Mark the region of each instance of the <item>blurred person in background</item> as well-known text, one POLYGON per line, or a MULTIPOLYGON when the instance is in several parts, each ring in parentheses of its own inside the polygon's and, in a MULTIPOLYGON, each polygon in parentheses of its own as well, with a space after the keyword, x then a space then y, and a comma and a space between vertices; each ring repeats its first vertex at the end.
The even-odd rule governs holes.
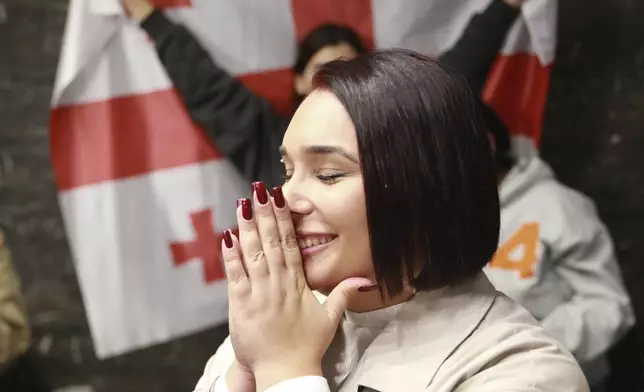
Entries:
POLYGON ((603 390, 610 371, 605 354, 635 323, 634 314, 616 259, 612 241, 607 229, 600 219, 592 201, 580 193, 558 182, 549 165, 536 156, 525 162, 518 163, 512 152, 510 135, 506 126, 491 107, 485 107, 484 114, 486 124, 491 134, 497 163, 501 212, 501 231, 500 246, 493 260, 484 270, 495 287, 527 308, 552 336, 558 339, 570 350, 580 363, 594 392, 603 390))
MULTIPOLYGON (((271 185, 281 184, 283 171, 278 150, 289 120, 277 114, 266 100, 249 91, 242 83, 223 70, 185 27, 172 22, 147 0, 123 0, 127 12, 148 34, 154 42, 158 55, 174 85, 178 90, 194 122, 202 127, 218 148, 249 181, 259 180, 271 185)), ((478 93, 482 88, 489 71, 504 41, 507 32, 517 17, 523 0, 495 0, 481 13, 474 16, 454 47, 439 57, 441 61, 457 69, 468 81, 471 87, 478 93)), ((325 24, 312 31, 299 43, 294 69, 294 101, 296 105, 312 91, 312 76, 326 62, 340 58, 352 59, 366 50, 356 32, 345 26, 325 24)))
POLYGON ((0 229, 0 390, 4 391, 19 390, 28 390, 26 389, 15 389, 19 378, 19 374, 23 374, 24 366, 18 366, 19 361, 29 348, 30 344, 30 329, 20 282, 13 265, 11 253, 5 241, 4 233, 0 229))

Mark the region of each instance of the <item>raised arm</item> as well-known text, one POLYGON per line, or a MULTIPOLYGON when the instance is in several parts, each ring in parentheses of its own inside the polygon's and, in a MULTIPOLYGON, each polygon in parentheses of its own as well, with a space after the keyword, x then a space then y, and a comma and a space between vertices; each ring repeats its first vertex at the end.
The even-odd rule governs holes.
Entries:
POLYGON ((172 22, 159 10, 154 9, 147 0, 125 0, 125 6, 132 18, 138 21, 154 42, 159 57, 175 87, 179 92, 192 119, 203 129, 216 145, 249 180, 260 180, 277 185, 280 181, 281 169, 278 151, 286 125, 286 120, 277 115, 266 100, 254 94, 241 83, 217 64, 194 36, 183 26, 172 22))
POLYGON ((457 43, 449 50, 439 57, 441 61, 448 64, 456 69, 465 77, 476 92, 480 93, 490 70, 504 42, 506 35, 516 18, 523 0, 493 0, 483 12, 473 16, 457 43))

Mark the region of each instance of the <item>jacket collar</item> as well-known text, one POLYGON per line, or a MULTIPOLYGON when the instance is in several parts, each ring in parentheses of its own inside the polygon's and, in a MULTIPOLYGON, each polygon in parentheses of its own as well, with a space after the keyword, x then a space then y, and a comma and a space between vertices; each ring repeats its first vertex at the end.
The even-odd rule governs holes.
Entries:
POLYGON ((365 352, 360 364, 356 370, 343 384, 341 391, 356 391, 360 385, 381 392, 397 392, 403 389, 407 391, 424 391, 431 382, 442 365, 459 346, 465 340, 476 330, 492 306, 498 294, 484 274, 482 273, 472 281, 456 288, 449 288, 428 292, 421 292, 405 304, 398 318, 389 325, 372 343, 365 352))

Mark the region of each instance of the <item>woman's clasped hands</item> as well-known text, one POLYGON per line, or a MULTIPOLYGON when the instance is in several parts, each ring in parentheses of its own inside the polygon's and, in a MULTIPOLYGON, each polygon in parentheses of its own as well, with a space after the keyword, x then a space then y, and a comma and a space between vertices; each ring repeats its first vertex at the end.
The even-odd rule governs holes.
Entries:
POLYGON ((287 203, 280 187, 274 188, 271 197, 262 183, 253 183, 253 200, 238 199, 237 213, 239 239, 229 231, 225 232, 222 247, 225 268, 228 281, 230 337, 237 360, 226 375, 230 390, 253 390, 262 391, 282 381, 305 376, 322 376, 321 360, 333 338, 339 323, 352 298, 359 288, 373 285, 369 280, 362 278, 349 278, 339 283, 328 296, 324 303, 320 303, 307 284, 296 232, 287 203), (254 378, 255 386, 249 385, 254 378))

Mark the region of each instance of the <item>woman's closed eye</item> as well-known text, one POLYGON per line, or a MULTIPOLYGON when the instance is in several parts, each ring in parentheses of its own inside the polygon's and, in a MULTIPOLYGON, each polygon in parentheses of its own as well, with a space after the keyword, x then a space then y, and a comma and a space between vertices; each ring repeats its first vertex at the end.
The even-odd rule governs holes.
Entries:
MULTIPOLYGON (((338 180, 346 176, 346 173, 334 171, 324 170, 320 170, 315 173, 316 178, 322 182, 329 185, 338 182, 338 180)), ((283 181, 288 182, 292 178, 293 174, 293 170, 287 170, 283 176, 283 181)))
POLYGON ((328 173, 320 172, 316 174, 316 176, 320 181, 326 184, 334 184, 336 182, 347 175, 345 173, 335 172, 328 173))

